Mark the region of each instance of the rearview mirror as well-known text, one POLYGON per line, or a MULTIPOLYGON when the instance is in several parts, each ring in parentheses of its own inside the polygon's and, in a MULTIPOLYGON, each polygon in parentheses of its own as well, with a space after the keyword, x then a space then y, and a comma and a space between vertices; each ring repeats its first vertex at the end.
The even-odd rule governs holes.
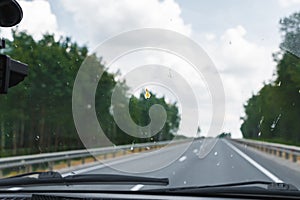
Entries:
POLYGON ((0 3, 0 26, 3 27, 9 27, 17 25, 22 19, 23 17, 23 13, 21 8, 19 4, 14 0, 1 0, 0 3))
POLYGON ((25 64, 15 60, 11 59, 9 56, 5 55, 0 55, 0 94, 7 93, 9 87, 12 87, 16 85, 20 82, 24 80, 24 79, 28 74, 28 66, 25 64))

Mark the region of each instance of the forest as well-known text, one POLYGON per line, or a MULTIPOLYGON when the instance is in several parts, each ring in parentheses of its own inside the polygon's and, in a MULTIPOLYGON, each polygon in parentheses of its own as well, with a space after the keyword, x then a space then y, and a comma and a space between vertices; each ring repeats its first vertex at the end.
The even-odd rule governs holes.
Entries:
POLYGON ((300 11, 284 18, 279 21, 280 27, 280 32, 282 36, 282 41, 280 45, 280 51, 273 54, 273 58, 276 64, 275 78, 269 83, 264 85, 259 92, 251 97, 244 106, 245 112, 245 116, 241 118, 243 122, 241 126, 241 130, 245 138, 275 142, 286 144, 300 145, 300 125, 299 121, 300 117, 300 40, 300 11))
MULTIPOLYGON (((151 138, 135 138, 123 132, 116 124, 110 111, 110 99, 115 85, 119 83, 117 78, 118 74, 112 73, 107 70, 101 59, 90 53, 87 47, 79 45, 68 37, 61 37, 58 39, 54 34, 46 34, 39 40, 34 40, 32 36, 25 32, 16 30, 12 31, 13 40, 6 40, 6 48, 2 50, 1 54, 6 54, 15 59, 28 64, 29 68, 29 74, 24 81, 9 90, 7 95, 0 95, 0 156, 24 155, 29 154, 61 151, 66 150, 83 149, 84 147, 80 140, 75 127, 72 114, 72 93, 74 81, 78 70, 85 58, 96 59, 99 69, 104 71, 101 79, 98 84, 95 101, 96 113, 101 126, 105 134, 113 143, 117 145, 167 140, 171 140, 179 127, 180 117, 176 103, 167 103, 164 97, 159 97, 150 91, 151 97, 147 100, 142 93, 139 97, 132 96, 123 98, 129 98, 130 106, 129 110, 132 118, 138 125, 144 126, 149 123, 149 108, 154 104, 159 104, 163 106, 167 113, 167 120, 161 131, 151 138)), ((125 93, 127 90, 126 83, 120 83, 123 87, 125 93)))

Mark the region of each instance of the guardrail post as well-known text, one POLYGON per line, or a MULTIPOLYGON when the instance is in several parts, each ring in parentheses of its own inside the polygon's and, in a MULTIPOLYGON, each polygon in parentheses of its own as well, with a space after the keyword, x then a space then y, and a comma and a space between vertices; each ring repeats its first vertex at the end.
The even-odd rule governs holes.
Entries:
POLYGON ((71 167, 71 160, 69 159, 68 158, 67 163, 68 168, 71 167))
POLYGON ((48 167, 51 172, 53 169, 54 163, 55 162, 52 161, 48 162, 48 167))
POLYGON ((264 151, 264 147, 262 145, 260 148, 261 151, 264 151))
POLYGON ((285 152, 285 159, 289 159, 289 153, 287 152, 285 152))
POLYGON ((26 164, 25 169, 27 173, 32 172, 32 165, 27 165, 26 164))

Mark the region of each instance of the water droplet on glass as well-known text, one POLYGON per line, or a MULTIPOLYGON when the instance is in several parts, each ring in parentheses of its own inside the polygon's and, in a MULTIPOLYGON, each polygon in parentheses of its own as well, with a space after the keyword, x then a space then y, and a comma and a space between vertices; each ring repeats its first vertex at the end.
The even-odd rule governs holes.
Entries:
POLYGON ((87 107, 87 109, 91 109, 92 105, 91 107, 91 104, 88 104, 87 107))
POLYGON ((276 85, 279 87, 281 86, 281 81, 276 85))
POLYGON ((150 150, 150 147, 146 147, 147 150, 150 150))
POLYGON ((174 175, 177 173, 174 171, 171 173, 174 175))
POLYGON ((258 136, 261 136, 261 132, 260 133, 259 131, 258 136))
POLYGON ((67 82, 66 81, 66 85, 69 85, 71 83, 67 82))
POLYGON ((271 126, 271 129, 274 129, 276 125, 275 124, 274 122, 271 126))
POLYGON ((279 114, 277 118, 275 119, 277 120, 274 120, 271 126, 271 130, 273 130, 276 126, 281 117, 281 114, 279 114))
POLYGON ((230 157, 232 158, 233 156, 231 153, 230 157))
POLYGON ((217 156, 218 152, 214 152, 214 155, 217 156))
POLYGON ((37 137, 36 135, 35 140, 38 141, 40 137, 38 135, 37 137))
POLYGON ((264 120, 264 116, 262 116, 259 123, 259 126, 261 126, 261 124, 262 124, 264 120))
POLYGON ((185 182, 184 180, 184 184, 187 184, 186 180, 185 182))
POLYGON ((219 163, 218 161, 217 166, 220 166, 220 162, 219 163))
POLYGON ((133 151, 134 147, 134 142, 132 142, 132 144, 130 148, 131 151, 133 151))

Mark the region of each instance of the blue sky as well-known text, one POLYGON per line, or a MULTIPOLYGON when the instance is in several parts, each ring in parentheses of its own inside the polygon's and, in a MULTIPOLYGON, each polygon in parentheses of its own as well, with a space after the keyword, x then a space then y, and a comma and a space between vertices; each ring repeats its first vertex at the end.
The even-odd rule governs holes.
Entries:
POLYGON ((182 10, 182 16, 187 23, 191 23, 195 32, 201 32, 205 31, 212 32, 216 34, 220 34, 230 27, 233 27, 237 25, 241 25, 249 32, 247 39, 265 42, 265 44, 272 44, 279 42, 278 25, 279 19, 292 13, 298 10, 299 12, 300 5, 295 1, 284 1, 268 0, 264 1, 258 0, 231 0, 223 1, 219 0, 205 1, 189 0, 191 1, 177 0, 182 10))
MULTIPOLYGON (((33 0, 31 1, 19 1, 24 10, 24 19, 19 26, 19 30, 25 29, 38 40, 44 32, 48 32, 68 36, 81 44, 86 44, 91 50, 106 39, 125 31, 140 28, 153 27, 173 30, 192 38, 205 50, 216 66, 223 82, 226 100, 226 110, 223 131, 231 131, 234 137, 242 137, 239 128, 241 123, 239 119, 243 114, 243 105, 250 96, 261 88, 264 82, 270 81, 276 65, 272 60, 272 53, 278 51, 278 47, 281 40, 279 32, 279 19, 300 10, 300 0, 228 0, 224 1, 216 0, 207 1, 193 0, 97 0, 53 0, 49 1, 41 0, 33 0)), ((189 80, 199 95, 200 106, 199 111, 200 115, 199 122, 204 134, 209 129, 212 109, 209 93, 205 87, 205 80, 201 80, 188 71, 180 61, 176 61, 176 69, 181 70, 185 78, 189 80)), ((166 64, 175 62, 173 58, 164 55, 156 60, 166 64)), ((148 53, 138 57, 147 60, 154 60, 147 57, 157 56, 148 53)), ((2 37, 9 37, 9 29, 2 29, 2 37)), ((127 65, 131 62, 127 60, 118 64, 127 65)))

